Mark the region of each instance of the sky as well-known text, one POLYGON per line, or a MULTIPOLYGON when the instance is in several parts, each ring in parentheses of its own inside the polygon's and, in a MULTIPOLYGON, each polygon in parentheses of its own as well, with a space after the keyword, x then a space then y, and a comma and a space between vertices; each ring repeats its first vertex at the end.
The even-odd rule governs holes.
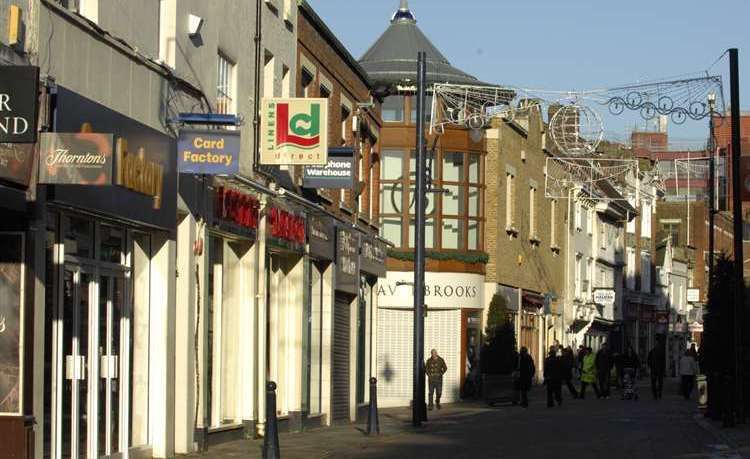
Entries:
MULTIPOLYGON (((483 81, 520 87, 553 90, 586 90, 685 75, 706 71, 723 76, 724 96, 729 104, 728 57, 715 62, 729 47, 739 48, 741 108, 750 110, 750 0, 555 0, 410 0, 409 4, 422 30, 453 64, 483 81)), ((399 0, 307 0, 354 56, 358 59, 388 26, 390 17, 398 7, 399 0)), ((669 125, 670 137, 677 143, 689 143, 706 138, 706 122, 688 122, 681 126, 669 125)), ((633 126, 644 123, 636 116, 605 120, 605 131, 625 135, 633 126)))

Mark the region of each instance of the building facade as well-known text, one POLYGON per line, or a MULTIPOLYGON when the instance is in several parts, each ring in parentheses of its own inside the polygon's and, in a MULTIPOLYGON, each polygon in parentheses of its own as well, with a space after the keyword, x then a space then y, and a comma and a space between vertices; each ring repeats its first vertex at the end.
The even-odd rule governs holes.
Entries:
MULTIPOLYGON (((387 29, 359 61, 383 99, 379 174, 375 176, 380 196, 375 213, 379 217, 380 236, 394 244, 387 261, 388 275, 377 285, 378 307, 377 349, 379 402, 381 406, 408 405, 412 395, 412 367, 413 295, 411 284, 414 278, 413 256, 415 227, 414 200, 416 157, 414 148, 416 135, 415 83, 418 51, 427 52, 428 68, 427 73, 428 85, 436 82, 477 83, 476 79, 451 66, 449 62, 418 28, 416 19, 406 3, 402 2, 401 7, 395 12, 387 29)), ((474 141, 465 130, 448 128, 429 151, 432 186, 446 191, 428 195, 426 233, 426 281, 425 356, 434 348, 445 360, 449 369, 444 378, 443 402, 456 401, 474 356, 478 356, 481 337, 481 317, 484 301, 486 255, 484 251, 484 140, 474 141)), ((428 138, 427 145, 433 145, 434 138, 428 138)))

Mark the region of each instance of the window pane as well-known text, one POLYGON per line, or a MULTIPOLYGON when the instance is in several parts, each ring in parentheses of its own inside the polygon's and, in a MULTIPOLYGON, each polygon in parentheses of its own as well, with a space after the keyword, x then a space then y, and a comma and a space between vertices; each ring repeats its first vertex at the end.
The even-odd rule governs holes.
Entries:
POLYGON ((383 238, 389 241, 398 247, 401 246, 401 217, 382 217, 380 225, 380 233, 383 238))
MULTIPOLYGON (((431 120, 432 100, 432 95, 425 95, 425 119, 427 123, 431 120)), ((417 103, 416 96, 410 96, 411 108, 411 115, 410 119, 411 123, 416 124, 417 121, 416 106, 417 103)))
POLYGON ((443 154, 443 180, 457 182, 463 181, 464 158, 464 154, 459 152, 449 152, 443 154))
POLYGON ((93 226, 91 221, 79 218, 70 217, 65 240, 65 254, 86 258, 93 258, 93 245, 94 241, 93 232, 93 226))
MULTIPOLYGON (((430 215, 434 213, 435 207, 435 193, 427 193, 426 196, 425 214, 430 215)), ((410 188, 409 200, 409 212, 412 216, 415 214, 416 204, 416 189, 413 183, 410 188)))
MULTIPOLYGON (((434 219, 426 219, 425 226, 425 248, 434 248, 434 219)), ((415 219, 410 219, 409 238, 409 247, 414 249, 415 245, 415 219)))
POLYGON ((382 119, 387 122, 403 122, 404 118, 404 96, 390 96, 385 99, 382 105, 382 119))
POLYGON ((469 154, 468 157, 469 164, 468 165, 468 178, 470 183, 479 183, 480 159, 480 155, 476 154, 469 154))
MULTIPOLYGON (((427 161, 426 166, 428 167, 432 166, 430 177, 434 180, 436 179, 436 174, 437 166, 434 160, 435 156, 433 151, 427 151, 426 153, 427 161)), ((415 181, 416 179, 416 150, 411 150, 409 162, 410 180, 415 181)))
POLYGON ((382 152, 381 167, 381 180, 400 180, 403 176, 403 152, 396 150, 386 150, 382 152))
POLYGON ((468 248, 470 250, 478 250, 479 248, 478 244, 479 238, 479 222, 474 220, 470 220, 468 225, 468 232, 467 236, 468 248))
POLYGON ((100 260, 115 263, 121 263, 121 256, 124 243, 124 230, 104 225, 101 225, 100 230, 100 260))
POLYGON ((400 214, 402 211, 402 202, 403 191, 402 189, 403 185, 399 182, 394 183, 381 184, 381 200, 380 211, 384 214, 400 214))
POLYGON ((465 188, 459 185, 443 185, 443 190, 445 190, 443 194, 443 214, 448 215, 465 215, 464 202, 464 198, 465 188))
POLYGON ((443 218, 442 233, 442 249, 458 249, 463 248, 463 221, 457 219, 443 218))
POLYGON ((477 187, 469 187, 469 194, 468 198, 469 202, 469 217, 479 217, 480 197, 480 189, 477 187))

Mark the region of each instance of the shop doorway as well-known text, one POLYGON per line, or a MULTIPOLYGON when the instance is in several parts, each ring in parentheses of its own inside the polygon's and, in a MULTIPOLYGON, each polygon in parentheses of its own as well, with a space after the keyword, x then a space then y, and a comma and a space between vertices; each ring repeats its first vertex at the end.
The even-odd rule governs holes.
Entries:
POLYGON ((59 388, 56 394, 55 412, 57 421, 53 427, 53 436, 60 439, 57 457, 95 457, 120 452, 121 425, 126 410, 121 409, 121 352, 123 346, 122 323, 125 317, 125 277, 122 273, 102 272, 97 276, 92 268, 78 265, 65 264, 62 289, 63 300, 58 311, 57 331, 58 338, 53 355, 61 370, 56 375, 54 386, 59 388))
POLYGON ((481 347, 482 330, 481 329, 481 310, 471 310, 465 309, 461 311, 462 320, 461 339, 462 344, 461 351, 461 362, 463 363, 461 373, 461 394, 465 396, 476 395, 480 377, 478 373, 479 367, 479 358, 481 347))

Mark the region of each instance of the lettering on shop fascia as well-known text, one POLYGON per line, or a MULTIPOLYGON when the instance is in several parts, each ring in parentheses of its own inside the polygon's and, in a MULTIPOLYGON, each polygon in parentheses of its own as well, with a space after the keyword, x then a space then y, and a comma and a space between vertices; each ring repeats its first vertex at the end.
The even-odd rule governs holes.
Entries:
MULTIPOLYGON (((451 285, 427 285, 424 287, 425 297, 454 298, 463 298, 470 299, 477 298, 479 292, 477 286, 451 285)), ((377 296, 394 296, 403 293, 396 284, 391 283, 387 285, 380 284, 376 292, 377 296)))
POLYGON ((303 246, 305 242, 305 223, 304 218, 277 208, 270 208, 269 213, 269 220, 271 228, 271 236, 277 240, 289 242, 299 246, 303 246))
POLYGON ((127 140, 121 138, 117 140, 117 161, 116 184, 136 192, 141 193, 154 198, 153 203, 153 209, 161 209, 163 192, 164 170, 162 165, 153 161, 150 161, 145 158, 145 152, 142 147, 137 154, 128 152, 127 140))
POLYGON ((240 192, 222 187, 219 187, 215 193, 215 197, 216 201, 214 206, 216 218, 233 223, 247 229, 255 230, 258 226, 260 202, 253 197, 240 192))
POLYGON ((339 234, 339 244, 340 248, 339 253, 339 263, 341 272, 354 276, 357 276, 357 265, 356 261, 357 251, 354 241, 354 235, 347 231, 341 231, 339 234))

